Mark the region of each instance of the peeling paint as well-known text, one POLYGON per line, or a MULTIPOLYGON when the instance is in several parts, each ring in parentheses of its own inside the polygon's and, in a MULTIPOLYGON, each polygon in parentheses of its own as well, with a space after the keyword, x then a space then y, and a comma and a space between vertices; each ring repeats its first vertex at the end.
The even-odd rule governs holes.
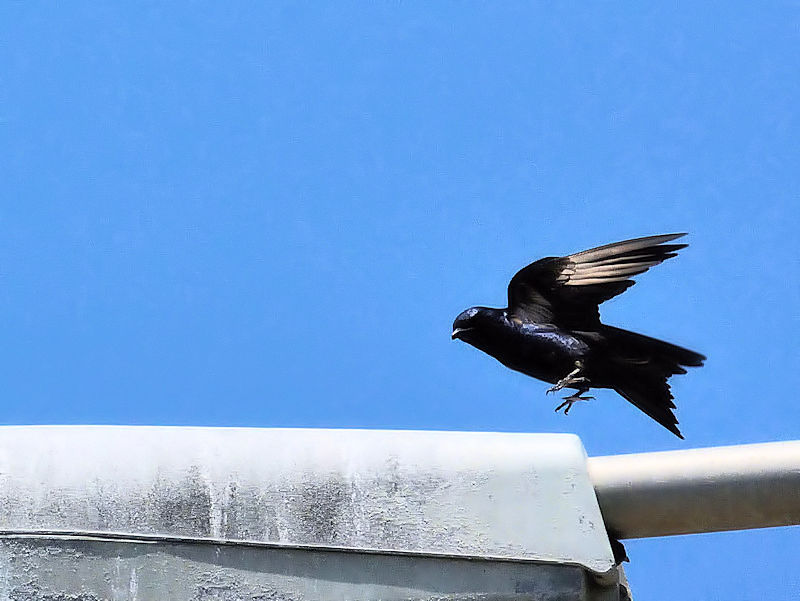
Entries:
POLYGON ((131 570, 129 584, 129 597, 130 601, 137 601, 138 587, 138 582, 137 571, 134 566, 131 570))

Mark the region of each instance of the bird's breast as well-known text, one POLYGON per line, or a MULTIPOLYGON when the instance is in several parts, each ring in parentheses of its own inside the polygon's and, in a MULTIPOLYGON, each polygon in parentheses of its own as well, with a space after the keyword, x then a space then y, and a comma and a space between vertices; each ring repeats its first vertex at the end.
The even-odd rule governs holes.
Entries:
POLYGON ((526 324, 501 329, 470 343, 494 357, 507 367, 545 381, 554 382, 561 378, 574 368, 575 361, 586 356, 590 348, 585 342, 565 331, 550 327, 526 324))

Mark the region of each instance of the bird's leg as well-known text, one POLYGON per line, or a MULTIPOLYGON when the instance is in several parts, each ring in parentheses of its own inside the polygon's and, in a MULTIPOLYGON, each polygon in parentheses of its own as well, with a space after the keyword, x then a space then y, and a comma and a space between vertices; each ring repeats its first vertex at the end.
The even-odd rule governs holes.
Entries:
POLYGON ((583 362, 579 360, 575 362, 575 369, 560 380, 552 387, 546 393, 554 392, 568 386, 579 388, 577 392, 564 398, 564 402, 559 405, 555 410, 557 412, 563 408, 566 416, 573 404, 578 401, 586 401, 595 398, 590 396, 580 396, 587 392, 590 388, 588 378, 584 377, 581 373, 584 367, 583 362))
POLYGON ((589 381, 584 377, 579 375, 584 367, 582 361, 575 361, 575 369, 560 380, 552 387, 546 391, 547 394, 555 392, 567 386, 570 386, 575 384, 582 385, 589 381))
POLYGON ((564 407, 564 414, 568 415, 569 411, 574 403, 578 401, 587 401, 595 398, 591 396, 580 396, 588 391, 590 387, 582 384, 577 392, 569 396, 563 398, 563 402, 554 410, 557 412, 564 407))

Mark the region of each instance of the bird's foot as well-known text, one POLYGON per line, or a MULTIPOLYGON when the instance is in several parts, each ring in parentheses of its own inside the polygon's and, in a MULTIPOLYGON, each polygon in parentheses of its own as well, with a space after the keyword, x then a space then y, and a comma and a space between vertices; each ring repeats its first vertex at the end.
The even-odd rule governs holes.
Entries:
POLYGON ((555 412, 557 412, 563 408, 564 408, 564 414, 568 415, 569 411, 574 403, 580 401, 589 401, 595 398, 592 396, 581 396, 581 394, 586 391, 582 391, 575 394, 565 397, 564 396, 563 402, 559 406, 555 408, 555 412))
POLYGON ((565 387, 570 386, 582 385, 588 383, 588 379, 584 377, 574 377, 571 375, 567 376, 559 381, 553 386, 549 388, 546 392, 546 394, 554 393, 561 389, 565 387))
POLYGON ((575 361, 575 369, 560 380, 553 386, 546 391, 546 394, 553 393, 565 387, 584 384, 589 380, 583 376, 579 376, 583 367, 583 363, 580 361, 575 361))

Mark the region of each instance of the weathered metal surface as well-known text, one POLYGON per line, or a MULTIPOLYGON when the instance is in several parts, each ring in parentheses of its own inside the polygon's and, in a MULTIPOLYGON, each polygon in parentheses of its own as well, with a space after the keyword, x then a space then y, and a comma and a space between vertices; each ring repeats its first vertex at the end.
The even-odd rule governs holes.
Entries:
POLYGON ((411 556, 369 555, 350 552, 260 548, 235 545, 111 542, 78 540, 0 539, 0 600, 9 601, 311 601, 618 601, 619 594, 616 586, 600 587, 583 568, 568 566, 411 556))
POLYGON ((602 574, 613 570, 613 560, 597 502, 586 469, 585 453, 578 438, 570 435, 387 431, 124 427, 53 427, 0 427, 0 530, 13 531, 57 530, 159 534, 250 541, 287 546, 302 546, 568 563, 602 574))
POLYGON ((792 525, 800 525, 800 441, 783 442, 589 458, 589 469, 608 528, 621 538, 632 538, 792 525))

